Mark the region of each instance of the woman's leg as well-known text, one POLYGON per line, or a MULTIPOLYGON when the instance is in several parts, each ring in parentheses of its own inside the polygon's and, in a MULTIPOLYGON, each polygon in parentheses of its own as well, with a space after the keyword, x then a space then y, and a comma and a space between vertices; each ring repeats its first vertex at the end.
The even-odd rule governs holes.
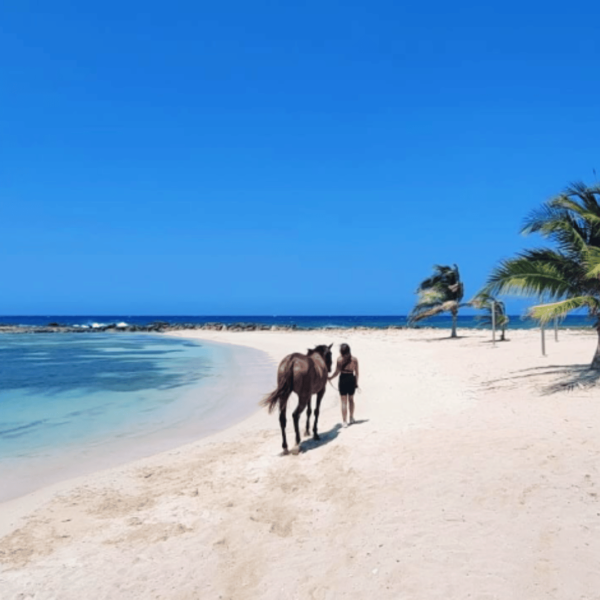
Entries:
POLYGON ((354 410, 355 406, 354 402, 354 398, 353 394, 348 396, 349 414, 349 420, 350 424, 355 422, 354 415, 354 410))
POLYGON ((348 396, 346 395, 340 395, 341 403, 341 410, 342 414, 343 424, 346 424, 347 420, 347 402, 348 396))

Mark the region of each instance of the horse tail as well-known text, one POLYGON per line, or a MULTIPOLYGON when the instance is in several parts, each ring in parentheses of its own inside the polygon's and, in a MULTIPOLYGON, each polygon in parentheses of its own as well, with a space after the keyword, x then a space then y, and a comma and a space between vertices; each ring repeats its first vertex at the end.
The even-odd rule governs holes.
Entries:
POLYGON ((260 403, 261 406, 268 407, 268 412, 272 413, 279 400, 281 406, 285 405, 293 390, 294 377, 293 376, 293 368, 294 362, 293 360, 289 360, 283 371, 283 376, 278 377, 279 382, 276 389, 269 395, 264 398, 260 403))

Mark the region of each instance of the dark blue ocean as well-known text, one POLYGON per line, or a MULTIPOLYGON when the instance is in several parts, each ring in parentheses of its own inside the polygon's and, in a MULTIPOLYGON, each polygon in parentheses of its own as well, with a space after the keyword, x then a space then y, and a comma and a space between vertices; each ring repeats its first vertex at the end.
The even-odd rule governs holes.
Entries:
POLYGON ((26 335, 0 334, 0 501, 31 491, 42 485, 179 446, 236 422, 256 410, 257 402, 272 386, 274 379, 272 362, 260 352, 246 348, 194 341, 169 336, 133 333, 81 335, 75 333, 26 335), (238 385, 243 376, 244 386, 238 385), (251 379, 245 374, 250 369, 251 379))
MULTIPOLYGON (((175 316, 163 315, 141 316, 124 315, 92 316, 63 316, 47 315, 45 316, 0 316, 0 324, 15 325, 47 325, 51 323, 73 326, 90 327, 115 323, 146 325, 155 321, 162 321, 170 323, 190 323, 199 324, 217 322, 226 324, 241 323, 252 323, 270 325, 294 325, 299 329, 314 328, 346 328, 359 327, 382 328, 407 325, 407 316, 252 316, 175 316)), ((446 314, 428 319, 419 324, 420 327, 451 328, 451 317, 446 314)), ((570 315, 561 323, 561 327, 577 328, 590 326, 592 322, 584 315, 570 315)), ((516 315, 510 317, 509 328, 520 329, 534 328, 538 326, 535 321, 516 315)), ((477 328, 479 324, 474 315, 459 315, 458 320, 459 327, 468 328, 477 328)))

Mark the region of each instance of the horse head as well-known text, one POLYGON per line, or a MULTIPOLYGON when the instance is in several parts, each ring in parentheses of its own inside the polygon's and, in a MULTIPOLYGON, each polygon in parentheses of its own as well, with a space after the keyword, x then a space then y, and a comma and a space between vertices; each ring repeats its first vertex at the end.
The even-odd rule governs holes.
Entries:
POLYGON ((312 349, 309 349, 307 355, 310 356, 315 353, 319 354, 324 360, 327 366, 328 372, 331 372, 332 364, 332 354, 331 350, 333 343, 329 346, 325 345, 320 345, 312 349))

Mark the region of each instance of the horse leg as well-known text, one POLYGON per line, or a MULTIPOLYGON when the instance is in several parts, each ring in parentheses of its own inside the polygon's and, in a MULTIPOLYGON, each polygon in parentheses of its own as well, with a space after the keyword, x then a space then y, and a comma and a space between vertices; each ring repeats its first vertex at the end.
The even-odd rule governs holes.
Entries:
POLYGON ((307 404, 307 396, 300 396, 298 405, 293 413, 293 419, 296 438, 296 445, 292 451, 293 454, 298 454, 300 450, 301 439, 300 432, 300 427, 299 423, 301 414, 307 404))
POLYGON ((305 435, 307 438, 310 434, 310 418, 312 413, 311 404, 311 397, 309 397, 307 407, 307 415, 306 424, 305 435))
POLYGON ((282 442, 283 453, 284 455, 289 454, 287 442, 286 437, 286 425, 287 421, 286 416, 286 408, 288 407, 284 403, 280 408, 280 412, 279 419, 281 428, 282 436, 283 444, 282 442))
POLYGON ((320 411, 320 405, 326 389, 325 387, 319 392, 318 392, 316 400, 316 404, 314 416, 313 439, 320 440, 318 433, 318 419, 320 411))

